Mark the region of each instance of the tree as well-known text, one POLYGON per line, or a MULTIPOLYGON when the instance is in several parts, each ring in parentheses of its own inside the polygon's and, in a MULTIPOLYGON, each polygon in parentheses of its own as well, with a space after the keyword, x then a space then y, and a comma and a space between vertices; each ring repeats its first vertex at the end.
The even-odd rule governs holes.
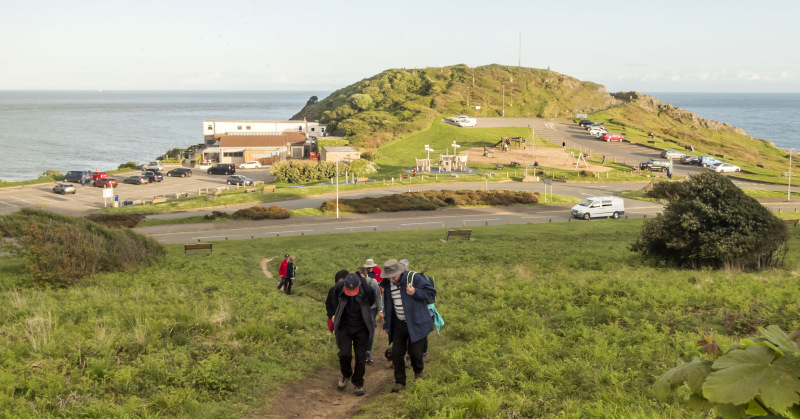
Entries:
POLYGON ((373 98, 368 94, 359 93, 351 95, 349 99, 349 103, 357 109, 362 110, 362 111, 368 109, 373 103, 373 98))
POLYGON ((787 249, 788 231, 784 223, 753 198, 749 197, 724 176, 713 172, 708 172, 693 176, 684 182, 657 181, 648 195, 668 200, 662 214, 644 224, 635 243, 630 250, 672 262, 679 266, 693 268, 708 267, 717 268, 726 267, 748 269, 759 269, 778 265, 787 249))
POLYGON ((307 102, 306 106, 313 105, 317 103, 318 102, 318 98, 315 94, 314 96, 311 96, 309 100, 307 102))

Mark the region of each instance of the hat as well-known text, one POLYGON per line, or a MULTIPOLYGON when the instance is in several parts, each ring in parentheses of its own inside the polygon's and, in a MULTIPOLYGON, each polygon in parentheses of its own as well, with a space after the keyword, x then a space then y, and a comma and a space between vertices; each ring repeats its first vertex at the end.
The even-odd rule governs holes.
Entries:
POLYGON ((402 259, 398 262, 401 264, 407 269, 409 268, 409 261, 406 259, 402 259))
POLYGON ((355 296, 359 294, 360 288, 360 278, 358 274, 354 273, 349 273, 344 281, 344 291, 345 295, 350 296, 355 296))
POLYGON ((364 265, 365 268, 373 268, 377 266, 377 264, 375 264, 373 259, 367 259, 365 264, 364 265))
POLYGON ((405 269, 405 267, 399 263, 396 259, 390 259, 384 263, 384 267, 381 276, 384 278, 392 278, 396 276, 401 274, 405 269))
POLYGON ((289 258, 291 256, 289 254, 285 254, 285 258, 289 258))

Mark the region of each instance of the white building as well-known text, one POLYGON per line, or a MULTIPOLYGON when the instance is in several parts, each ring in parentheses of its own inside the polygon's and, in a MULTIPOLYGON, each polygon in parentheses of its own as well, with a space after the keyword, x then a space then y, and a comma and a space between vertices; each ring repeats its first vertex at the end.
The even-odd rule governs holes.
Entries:
POLYGON ((207 120, 203 122, 203 132, 207 145, 210 139, 218 138, 222 135, 239 133, 256 134, 280 134, 292 132, 300 132, 305 134, 306 138, 311 137, 322 137, 326 136, 326 124, 321 124, 318 122, 310 122, 305 120, 261 121, 233 120, 207 120))

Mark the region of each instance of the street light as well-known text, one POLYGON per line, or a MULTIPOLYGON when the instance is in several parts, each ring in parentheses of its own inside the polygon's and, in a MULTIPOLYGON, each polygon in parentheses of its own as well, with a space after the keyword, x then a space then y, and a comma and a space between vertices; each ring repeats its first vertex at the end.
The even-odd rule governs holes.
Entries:
POLYGON ((789 162, 789 170, 788 174, 789 174, 788 178, 787 189, 787 202, 789 202, 791 197, 791 191, 790 193, 791 188, 792 170, 792 166, 791 164, 792 160, 793 148, 790 149, 789 162))
POLYGON ((336 154, 336 217, 338 220, 339 216, 339 158, 338 153, 334 153, 336 154))

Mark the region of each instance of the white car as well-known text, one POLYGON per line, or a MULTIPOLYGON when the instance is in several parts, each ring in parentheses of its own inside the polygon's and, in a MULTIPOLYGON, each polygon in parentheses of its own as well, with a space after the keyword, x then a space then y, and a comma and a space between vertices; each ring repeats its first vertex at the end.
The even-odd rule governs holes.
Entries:
POLYGON ((249 161, 239 165, 239 169, 249 169, 260 168, 262 167, 259 161, 249 161))
POLYGON ((468 116, 464 115, 458 115, 460 116, 451 117, 450 120, 455 123, 458 123, 468 121, 470 118, 468 116))
POLYGON ((475 127, 477 123, 477 119, 473 118, 467 118, 467 120, 465 121, 459 122, 456 124, 460 127, 475 127))
POLYGON ((143 165, 142 169, 145 170, 153 170, 162 171, 164 168, 163 164, 159 161, 152 161, 148 163, 144 165, 143 165))
POLYGON ((588 131, 590 135, 597 137, 601 134, 607 132, 604 128, 598 127, 593 127, 588 131))
POLYGON ((737 166, 727 163, 720 163, 710 167, 710 169, 715 171, 716 172, 720 173, 727 172, 738 172, 741 170, 739 166, 737 166))

